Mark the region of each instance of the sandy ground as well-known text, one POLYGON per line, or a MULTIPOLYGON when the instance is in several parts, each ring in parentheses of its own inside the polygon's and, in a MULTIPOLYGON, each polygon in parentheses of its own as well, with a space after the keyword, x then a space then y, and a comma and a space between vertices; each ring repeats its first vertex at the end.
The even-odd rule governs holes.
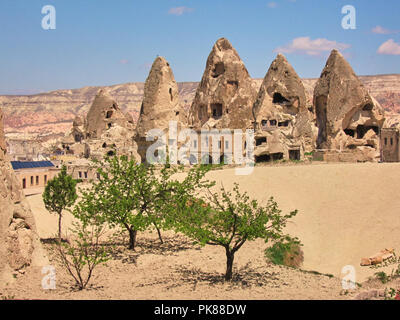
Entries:
POLYGON ((227 187, 236 182, 253 197, 266 201, 270 195, 274 197, 283 211, 287 212, 296 209, 300 211, 287 228, 292 235, 298 236, 304 245, 304 268, 334 275, 339 277, 344 266, 351 265, 355 267, 356 271, 357 282, 363 282, 377 271, 364 267, 360 267, 360 261, 362 257, 368 257, 385 248, 393 248, 400 253, 400 198, 397 193, 400 188, 400 164, 378 163, 371 163, 349 164, 323 164, 265 167, 257 167, 251 176, 235 176, 233 170, 216 171, 212 173, 212 178, 223 183, 227 187))
MULTIPOLYGON (((217 170, 209 173, 209 177, 229 188, 236 182, 253 197, 266 202, 272 195, 285 213, 295 209, 300 211, 287 228, 293 236, 298 236, 304 245, 304 270, 315 271, 335 276, 330 277, 268 264, 262 254, 267 245, 262 241, 248 243, 238 252, 235 260, 236 280, 232 283, 224 283, 221 279, 225 266, 224 250, 220 248, 208 246, 201 248, 192 245, 185 237, 168 233, 166 243, 160 246, 154 233, 139 234, 137 252, 130 252, 123 246, 117 246, 114 259, 98 269, 91 289, 80 292, 72 291, 70 279, 57 267, 57 290, 47 291, 41 289, 42 274, 39 269, 30 268, 1 294, 20 298, 59 299, 268 299, 346 299, 354 297, 356 293, 345 296, 340 295, 341 288, 342 267, 349 265, 354 266, 356 273, 356 281, 362 283, 378 270, 360 266, 360 258, 370 256, 384 248, 393 248, 400 252, 400 198, 397 194, 400 184, 400 164, 320 164, 308 165, 264 166, 256 167, 251 176, 236 176, 234 169, 217 170)), ((38 231, 42 239, 52 237, 57 229, 57 218, 48 214, 44 208, 40 195, 27 197, 37 220, 38 231)), ((64 215, 64 229, 68 228, 72 220, 69 214, 64 215)), ((382 269, 389 273, 393 267, 382 269)))

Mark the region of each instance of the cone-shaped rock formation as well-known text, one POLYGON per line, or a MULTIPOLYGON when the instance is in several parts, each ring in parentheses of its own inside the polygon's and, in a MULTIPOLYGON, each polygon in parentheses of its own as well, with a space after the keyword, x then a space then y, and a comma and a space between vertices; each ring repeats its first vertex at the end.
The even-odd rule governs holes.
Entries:
POLYGON ((314 106, 318 128, 317 149, 324 149, 344 151, 355 155, 353 160, 364 161, 376 160, 379 156, 379 134, 385 119, 383 110, 377 102, 370 95, 356 75, 350 65, 345 59, 337 50, 333 50, 317 83, 314 92, 314 106))
POLYGON ((61 141, 62 149, 67 153, 78 157, 102 159, 106 155, 114 155, 114 154, 131 156, 139 160, 136 143, 133 139, 134 133, 134 126, 132 117, 121 110, 117 103, 105 90, 101 89, 97 94, 91 106, 86 118, 79 116, 75 118, 71 132, 66 135, 61 141))
POLYGON ((252 107, 256 97, 257 91, 243 62, 236 51, 227 39, 221 38, 215 44, 209 56, 206 64, 206 68, 192 104, 189 115, 189 122, 192 127, 196 129, 204 128, 231 129, 242 129, 251 128, 252 112, 252 107))
POLYGON ((154 62, 148 77, 145 83, 144 92, 144 97, 141 108, 138 122, 136 130, 136 141, 138 145, 138 151, 144 161, 146 157, 147 148, 155 142, 146 141, 146 136, 149 131, 153 129, 162 129, 166 134, 169 128, 170 121, 176 121, 178 125, 178 131, 186 125, 186 116, 179 97, 178 85, 175 80, 174 75, 170 66, 164 57, 157 57, 154 62))
POLYGON ((304 87, 299 77, 293 68, 282 54, 278 54, 277 58, 273 61, 263 81, 253 108, 253 112, 255 120, 256 144, 255 154, 258 161, 267 161, 277 159, 286 159, 299 160, 304 157, 304 152, 310 152, 313 148, 314 144, 313 134, 312 117, 306 105, 306 96, 304 87))

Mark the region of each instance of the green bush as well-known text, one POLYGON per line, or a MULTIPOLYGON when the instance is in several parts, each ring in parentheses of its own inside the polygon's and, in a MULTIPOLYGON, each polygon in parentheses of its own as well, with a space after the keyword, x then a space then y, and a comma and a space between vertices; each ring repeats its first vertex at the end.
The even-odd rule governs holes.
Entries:
POLYGON ((265 250, 265 255, 268 260, 273 263, 277 265, 283 265, 297 268, 301 266, 304 260, 303 252, 302 251, 300 242, 296 239, 288 239, 288 241, 282 242, 276 242, 270 247, 265 250))

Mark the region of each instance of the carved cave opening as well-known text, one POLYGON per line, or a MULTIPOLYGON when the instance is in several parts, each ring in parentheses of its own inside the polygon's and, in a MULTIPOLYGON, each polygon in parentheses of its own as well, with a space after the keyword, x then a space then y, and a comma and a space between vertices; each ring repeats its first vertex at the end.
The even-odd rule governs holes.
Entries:
POLYGON ((286 99, 283 95, 278 92, 276 92, 275 94, 274 92, 273 99, 273 103, 280 104, 289 104, 290 102, 290 101, 286 99))
POLYGON ((345 134, 352 137, 355 137, 355 130, 349 129, 344 129, 345 134))
POLYGON ((113 113, 113 111, 107 111, 106 115, 106 119, 110 119, 112 117, 113 113))
POLYGON ((260 137, 262 138, 257 138, 256 141, 256 146, 258 146, 262 144, 267 142, 267 138, 265 137, 260 137))
POLYGON ((363 108, 362 110, 365 111, 372 111, 373 107, 373 105, 371 104, 366 104, 363 108))
POLYGON ((265 155, 261 155, 256 157, 256 159, 255 159, 257 163, 266 162, 270 162, 271 160, 271 159, 270 155, 266 154, 265 155))
POLYGON ((278 127, 288 127, 289 125, 289 120, 285 120, 287 121, 280 122, 278 123, 278 127))
POLYGON ((375 126, 367 126, 359 125, 357 128, 357 137, 358 139, 362 139, 368 131, 372 129, 378 136, 379 134, 379 127, 375 126))
POLYGON ((273 153, 272 155, 271 153, 271 157, 273 161, 282 160, 283 158, 283 153, 273 153))
POLYGON ((216 104, 212 104, 211 107, 212 113, 212 117, 215 119, 220 119, 218 118, 222 117, 223 112, 222 111, 222 104, 218 103, 214 103, 216 104))
POLYGON ((223 62, 220 62, 215 65, 213 70, 212 71, 212 77, 215 78, 216 78, 225 73, 225 67, 223 62))
POLYGON ((289 150, 289 159, 292 160, 300 160, 300 150, 289 150))
POLYGON ((270 126, 274 127, 277 126, 277 120, 271 120, 269 121, 270 125, 270 126))

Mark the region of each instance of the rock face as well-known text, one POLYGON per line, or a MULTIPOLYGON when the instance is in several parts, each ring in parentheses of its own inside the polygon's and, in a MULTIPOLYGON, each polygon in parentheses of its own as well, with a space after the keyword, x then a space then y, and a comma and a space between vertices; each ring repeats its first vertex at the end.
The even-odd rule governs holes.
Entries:
POLYGON ((263 81, 257 98, 254 104, 253 111, 255 122, 255 132, 256 146, 255 151, 256 161, 267 161, 281 159, 301 160, 304 156, 304 152, 311 152, 314 148, 314 134, 312 120, 312 115, 308 109, 306 103, 306 95, 304 87, 300 79, 295 71, 282 54, 278 54, 277 58, 273 61, 263 81))
POLYGON ((372 98, 361 82, 357 77, 349 64, 337 50, 333 50, 320 77, 315 87, 313 99, 318 129, 317 146, 318 149, 325 149, 348 153, 352 155, 350 158, 354 161, 372 161, 379 159, 379 140, 378 136, 385 120, 383 110, 375 99, 372 98))
POLYGON ((257 94, 256 88, 243 62, 236 51, 227 39, 221 38, 215 44, 208 58, 205 71, 197 91, 189 113, 189 123, 193 128, 198 129, 202 128, 207 129, 213 128, 222 129, 244 129, 251 128, 252 108, 254 102, 257 94))
POLYGON ((61 148, 67 153, 78 157, 102 159, 106 155, 113 155, 114 153, 132 156, 139 160, 136 143, 133 141, 134 131, 134 125, 132 117, 123 113, 114 99, 110 96, 106 90, 101 89, 96 96, 92 105, 86 118, 78 115, 74 120, 72 129, 61 141, 61 148))
POLYGON ((143 162, 146 158, 146 152, 148 147, 155 142, 150 141, 146 141, 146 135, 150 129, 160 129, 168 134, 169 125, 170 121, 176 121, 178 126, 178 130, 185 127, 187 122, 186 115, 179 97, 178 85, 175 80, 174 75, 170 66, 164 57, 157 57, 154 62, 144 87, 144 98, 141 106, 139 118, 136 129, 136 134, 135 139, 138 146, 138 150, 143 162))
POLYGON ((43 253, 37 233, 34 218, 27 202, 23 194, 20 186, 14 174, 6 154, 6 147, 3 128, 3 117, 1 109, 0 112, 0 279, 1 281, 0 285, 12 279, 12 274, 32 265, 45 265, 47 261, 43 253))

